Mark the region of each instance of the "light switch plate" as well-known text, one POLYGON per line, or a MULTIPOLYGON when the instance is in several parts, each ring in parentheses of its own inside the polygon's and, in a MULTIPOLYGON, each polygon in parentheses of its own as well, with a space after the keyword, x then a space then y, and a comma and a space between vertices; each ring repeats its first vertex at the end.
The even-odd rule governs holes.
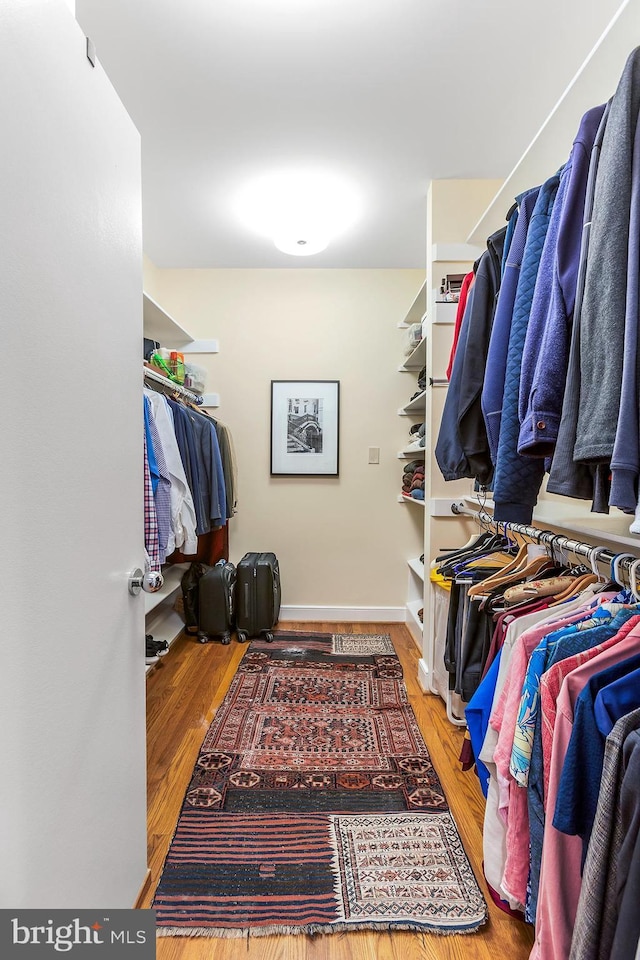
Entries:
POLYGON ((380 447, 369 447, 368 460, 368 464, 379 464, 380 460, 380 447))

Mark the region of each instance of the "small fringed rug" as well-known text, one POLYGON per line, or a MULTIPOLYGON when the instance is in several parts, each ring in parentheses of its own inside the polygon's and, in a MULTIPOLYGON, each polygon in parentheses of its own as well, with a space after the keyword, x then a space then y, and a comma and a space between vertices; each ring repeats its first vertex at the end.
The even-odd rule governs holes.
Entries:
POLYGON ((486 908, 408 699, 399 660, 388 636, 278 633, 273 643, 252 641, 206 735, 190 782, 154 901, 159 935, 228 937, 277 933, 323 933, 362 928, 422 930, 445 934, 473 932, 486 921, 486 908))

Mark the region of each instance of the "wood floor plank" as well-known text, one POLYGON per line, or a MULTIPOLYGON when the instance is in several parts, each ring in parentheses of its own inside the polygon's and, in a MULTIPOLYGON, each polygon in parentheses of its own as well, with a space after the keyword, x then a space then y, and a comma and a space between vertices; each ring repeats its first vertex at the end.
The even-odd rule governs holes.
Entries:
MULTIPOLYGON (((182 636, 147 677, 148 743, 148 862, 151 873, 150 892, 140 906, 150 906, 202 740, 247 648, 242 644, 199 644, 193 637, 182 636)), ((299 935, 241 938, 159 937, 157 948, 157 960, 296 960, 493 960, 507 956, 511 960, 527 960, 533 941, 531 928, 501 912, 488 898, 489 920, 479 933, 463 936, 446 936, 410 931, 361 931, 312 936, 299 935)), ((279 629, 339 633, 390 633, 403 666, 409 698, 439 776, 480 887, 485 891, 482 873, 482 828, 484 801, 474 772, 462 773, 458 759, 464 732, 448 722, 444 705, 438 697, 423 693, 417 681, 420 653, 410 632, 403 624, 319 623, 280 623, 279 629)))

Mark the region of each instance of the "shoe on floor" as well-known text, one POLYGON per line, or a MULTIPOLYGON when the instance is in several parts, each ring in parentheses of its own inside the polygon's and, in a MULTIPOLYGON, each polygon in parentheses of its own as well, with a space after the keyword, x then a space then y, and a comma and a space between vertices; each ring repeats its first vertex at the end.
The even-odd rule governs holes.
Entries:
POLYGON ((145 637, 145 654, 146 664, 150 665, 156 662, 161 657, 167 654, 169 650, 169 645, 167 641, 161 640, 158 641, 154 640, 152 635, 147 634, 145 637))

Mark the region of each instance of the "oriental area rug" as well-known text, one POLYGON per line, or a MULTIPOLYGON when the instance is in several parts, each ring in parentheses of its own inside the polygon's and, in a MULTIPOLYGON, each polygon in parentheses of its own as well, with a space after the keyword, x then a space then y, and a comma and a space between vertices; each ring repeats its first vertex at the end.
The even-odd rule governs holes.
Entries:
POLYGON ((154 901, 158 935, 228 937, 254 935, 328 932, 363 929, 411 929, 446 934, 475 932, 486 920, 486 908, 407 696, 401 666, 388 636, 277 633, 273 643, 252 641, 205 737, 186 795, 154 901))

